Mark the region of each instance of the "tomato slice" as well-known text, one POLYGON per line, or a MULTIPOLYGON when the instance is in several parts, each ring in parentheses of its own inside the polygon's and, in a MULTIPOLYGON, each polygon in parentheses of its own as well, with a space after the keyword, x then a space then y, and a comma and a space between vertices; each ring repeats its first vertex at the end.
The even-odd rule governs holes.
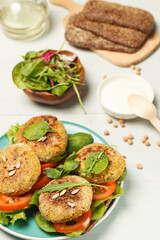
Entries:
POLYGON ((111 182, 104 185, 103 183, 103 186, 109 187, 107 189, 103 188, 98 189, 98 191, 100 191, 100 193, 94 193, 93 196, 93 200, 102 200, 107 198, 110 197, 115 190, 116 188, 116 182, 111 182))
POLYGON ((45 172, 47 169, 56 167, 59 163, 59 160, 58 162, 48 163, 41 164, 41 171, 44 176, 45 174, 45 172))
POLYGON ((75 219, 74 220, 76 223, 72 225, 68 225, 65 223, 55 223, 53 224, 56 231, 62 233, 68 233, 76 231, 79 231, 84 229, 87 228, 91 220, 92 214, 92 212, 91 207, 88 212, 84 213, 82 216, 75 219))
POLYGON ((21 209, 27 207, 32 196, 32 193, 28 193, 20 196, 8 196, 4 194, 0 193, 0 210, 5 211, 12 211, 21 209))
POLYGON ((42 172, 43 170, 47 170, 48 168, 52 168, 56 167, 59 163, 59 161, 57 162, 52 162, 41 164, 41 168, 42 172))
POLYGON ((39 179, 33 186, 31 190, 31 192, 35 192, 37 190, 41 188, 49 182, 50 178, 45 175, 41 175, 39 178, 39 179))

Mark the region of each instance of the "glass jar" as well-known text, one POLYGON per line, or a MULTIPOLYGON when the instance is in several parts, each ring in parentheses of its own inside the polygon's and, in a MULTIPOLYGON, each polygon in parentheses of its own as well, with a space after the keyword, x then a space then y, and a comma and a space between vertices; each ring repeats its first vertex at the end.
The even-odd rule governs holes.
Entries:
POLYGON ((46 25, 48 14, 48 6, 46 0, 0 0, 0 20, 2 27, 2 29, 7 36, 16 39, 20 40, 24 40, 33 38, 37 38, 39 36, 44 32, 46 25))

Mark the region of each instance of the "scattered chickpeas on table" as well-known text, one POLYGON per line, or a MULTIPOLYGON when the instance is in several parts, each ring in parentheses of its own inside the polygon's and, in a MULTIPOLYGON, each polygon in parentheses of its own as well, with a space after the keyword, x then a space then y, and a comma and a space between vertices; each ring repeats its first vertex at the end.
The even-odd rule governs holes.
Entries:
POLYGON ((158 147, 159 146, 160 148, 160 141, 159 139, 156 143, 158 147))
POLYGON ((112 119, 110 118, 108 118, 107 121, 109 124, 113 123, 112 119))
POLYGON ((137 163, 136 165, 137 169, 143 169, 143 167, 141 163, 137 163))
POLYGON ((117 128, 119 126, 117 125, 119 124, 115 123, 113 124, 114 128, 117 128))
POLYGON ((104 135, 109 135, 109 131, 107 130, 105 130, 104 133, 104 135))

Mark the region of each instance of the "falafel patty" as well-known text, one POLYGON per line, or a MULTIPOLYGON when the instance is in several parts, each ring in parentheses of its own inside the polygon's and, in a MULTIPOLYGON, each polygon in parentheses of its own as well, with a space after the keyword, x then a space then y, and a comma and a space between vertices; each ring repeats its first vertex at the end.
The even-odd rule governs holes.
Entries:
POLYGON ((29 191, 36 182, 38 179, 41 173, 41 167, 40 162, 37 156, 33 150, 28 146, 24 144, 14 144, 6 147, 1 150, 0 155, 0 192, 6 194, 11 195, 15 195, 17 196, 25 193, 29 191))
MULTIPOLYGON (((91 186, 87 186, 83 185, 85 186, 78 186, 71 189, 66 189, 60 192, 56 191, 57 192, 49 192, 41 193, 39 197, 39 208, 42 215, 46 220, 56 223, 57 222, 61 223, 65 222, 70 221, 82 215, 89 210, 90 207, 92 202, 92 194, 93 196, 92 188, 91 186)), ((53 180, 48 184, 46 185, 51 185, 55 183, 60 183, 58 184, 64 183, 65 180, 71 183, 76 182, 89 182, 86 180, 78 176, 68 176, 70 175, 60 178, 62 179, 53 180)))
POLYGON ((34 117, 32 118, 22 125, 16 136, 16 143, 24 143, 31 147, 38 157, 41 162, 48 162, 53 158, 64 154, 67 146, 67 142, 68 138, 67 133, 61 121, 58 121, 56 117, 48 115, 43 115, 45 116, 40 116, 34 117), (26 139, 23 135, 23 131, 28 127, 33 124, 42 121, 47 121, 51 129, 57 131, 55 132, 49 132, 45 135, 46 139, 43 139, 42 141, 36 140, 38 141, 30 141, 26 139))
POLYGON ((124 159, 113 147, 103 144, 98 143, 94 143, 86 146, 79 150, 77 154, 75 159, 76 161, 80 161, 80 166, 78 170, 78 174, 83 177, 87 179, 90 182, 99 184, 116 181, 122 174, 126 165, 126 163, 124 159), (81 171, 85 171, 85 166, 84 164, 86 159, 91 153, 103 151, 101 150, 105 149, 104 154, 108 155, 109 159, 109 162, 105 170, 98 174, 91 174, 91 176, 87 176, 81 171))

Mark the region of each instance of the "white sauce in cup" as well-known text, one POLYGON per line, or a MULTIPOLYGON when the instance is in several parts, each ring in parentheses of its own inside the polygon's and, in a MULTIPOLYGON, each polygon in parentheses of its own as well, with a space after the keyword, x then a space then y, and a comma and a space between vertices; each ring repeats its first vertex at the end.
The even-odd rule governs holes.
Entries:
POLYGON ((104 81, 101 83, 98 89, 98 97, 102 105, 109 114, 115 117, 129 119, 129 118, 133 118, 137 117, 133 114, 128 105, 128 96, 132 94, 135 94, 140 95, 146 98, 151 101, 153 101, 154 97, 153 89, 152 88, 150 84, 144 79, 140 77, 133 74, 116 74, 118 75, 113 75, 109 77, 104 81))

